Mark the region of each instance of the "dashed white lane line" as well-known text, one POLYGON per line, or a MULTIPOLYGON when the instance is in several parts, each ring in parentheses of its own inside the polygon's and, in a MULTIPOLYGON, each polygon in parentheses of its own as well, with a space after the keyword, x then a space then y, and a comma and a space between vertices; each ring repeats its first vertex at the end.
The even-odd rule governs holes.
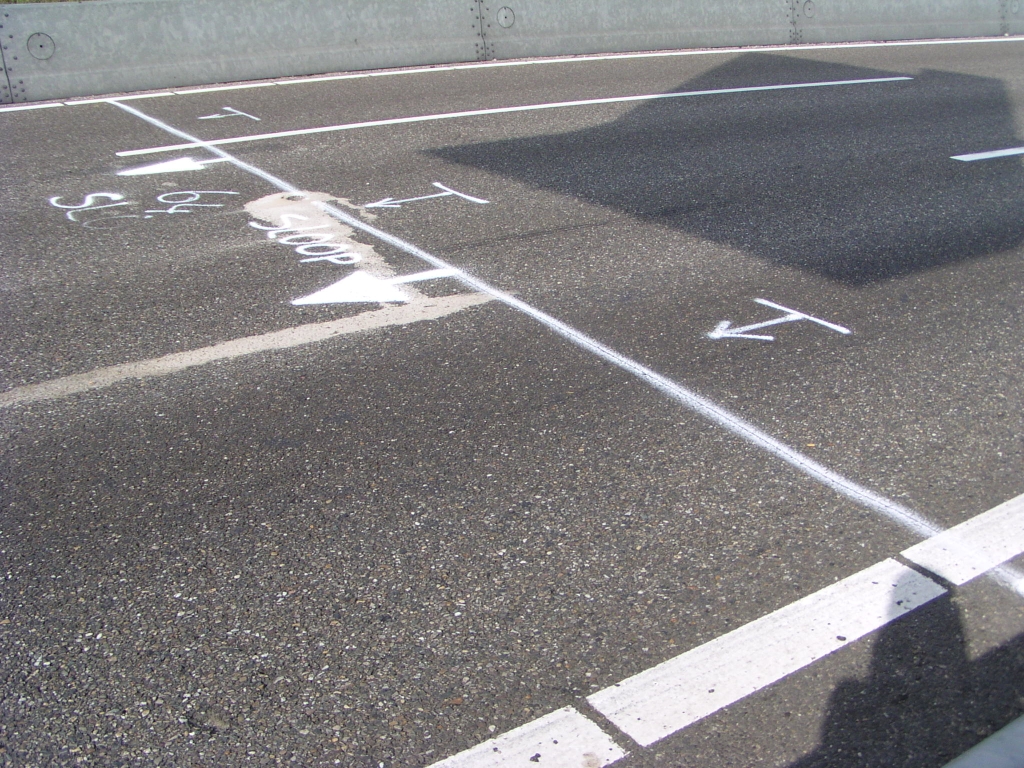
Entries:
POLYGON ((694 649, 588 697, 589 703, 637 742, 645 747, 779 680, 945 593, 940 585, 892 559, 886 560, 694 649))
POLYGON ((391 306, 332 321, 304 325, 254 336, 241 338, 206 347, 146 360, 96 369, 91 371, 12 389, 0 394, 0 409, 36 401, 55 399, 77 393, 110 386, 129 379, 140 379, 168 375, 191 367, 263 352, 311 344, 341 335, 439 318, 491 300, 487 294, 471 293, 424 299, 400 306, 391 306))
POLYGON ((115 153, 121 157, 135 156, 189 149, 203 148, 357 129, 511 113, 634 102, 717 95, 761 92, 886 83, 913 80, 907 76, 829 81, 718 89, 614 97, 536 104, 414 116, 275 132, 123 151, 115 153))
POLYGON ((966 162, 970 162, 991 159, 1013 156, 1024 155, 1024 147, 1018 147, 1014 148, 1010 148, 970 154, 965 154, 951 157, 951 159, 966 162))
POLYGON ((908 560, 921 566, 954 584, 961 585, 1024 552, 1024 494, 915 545, 900 554, 908 560))
MULTIPOLYGON (((846 646, 947 592, 935 581, 889 558, 875 565, 689 651, 589 696, 587 702, 639 745, 647 747, 846 646)), ((903 556, 955 584, 964 583, 1024 552, 1024 494, 902 552, 903 556)), ((530 768, 522 756, 527 750, 493 749, 506 743, 518 744, 522 734, 555 734, 552 716, 567 711, 563 709, 435 764, 429 768, 530 768)), ((583 747, 593 749, 609 736, 591 731, 583 747)), ((559 762, 559 766, 579 763, 559 762)))
POLYGON ((434 764, 433 768, 531 768, 538 766, 548 766, 552 768, 602 768, 626 756, 625 752, 593 722, 571 707, 565 707, 463 752, 434 764))

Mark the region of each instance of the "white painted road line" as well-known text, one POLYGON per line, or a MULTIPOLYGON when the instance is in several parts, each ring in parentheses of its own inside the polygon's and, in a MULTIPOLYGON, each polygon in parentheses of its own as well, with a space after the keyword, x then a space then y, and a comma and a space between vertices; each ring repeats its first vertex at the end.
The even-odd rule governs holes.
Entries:
POLYGON ((943 587, 891 558, 690 651, 588 697, 588 702, 637 742, 647 746, 800 669, 945 593, 943 587))
POLYGON ((571 707, 558 710, 454 756, 433 764, 430 768, 533 768, 538 765, 553 768, 602 768, 622 758, 627 754, 595 724, 571 707))
POLYGON ((956 585, 963 584, 1024 552, 1024 494, 901 552, 902 556, 956 585))
POLYGON ((1015 147, 1006 149, 954 156, 950 159, 966 162, 970 162, 1012 156, 1024 155, 1024 147, 1015 147))
MULTIPOLYGON (((946 593, 943 586, 893 560, 888 559, 720 637, 588 697, 589 703, 634 740, 646 747, 775 682, 946 593)), ((1015 555, 1024 553, 1024 494, 947 531, 952 537, 984 549, 999 545, 1000 553, 988 556, 986 562, 974 561, 965 582, 1015 555), (1001 535, 1015 542, 995 545, 1001 535)), ((483 744, 429 768, 492 768, 499 765, 483 744)), ((947 566, 942 556, 950 539, 941 534, 909 550, 927 551, 934 541, 941 556, 929 561, 922 557, 920 564, 939 574, 947 566)), ((550 714, 507 734, 522 732, 548 721, 550 714)), ((943 576, 952 581, 955 571, 943 576)), ((499 743, 505 736, 484 743, 499 743)))
POLYGON ((387 307, 328 322, 304 325, 255 336, 237 339, 206 347, 147 360, 102 368, 83 373, 16 388, 0 394, 0 408, 59 398, 81 392, 110 386, 129 379, 141 379, 172 374, 191 367, 263 352, 311 344, 341 335, 440 318, 469 307, 490 301, 491 296, 475 293, 426 299, 398 307, 387 307))
MULTIPOLYGON (((318 127, 236 137, 117 152, 117 156, 123 157, 242 143, 356 129, 501 114, 565 108, 702 96, 773 91, 883 83, 913 80, 910 76, 831 81, 705 90, 580 100, 425 115, 318 127)), ((120 100, 116 98, 109 100, 114 104, 120 100)))

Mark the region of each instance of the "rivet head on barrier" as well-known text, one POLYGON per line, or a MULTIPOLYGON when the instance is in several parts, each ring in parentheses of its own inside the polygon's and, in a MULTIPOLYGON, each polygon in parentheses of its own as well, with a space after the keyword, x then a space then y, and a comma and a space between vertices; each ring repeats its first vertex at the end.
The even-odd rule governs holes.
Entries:
POLYGON ((803 6, 803 10, 804 16, 809 18, 814 16, 816 9, 815 5, 811 0, 807 0, 803 6))
POLYGON ((44 33, 35 33, 28 37, 27 47, 30 54, 35 58, 39 60, 46 60, 52 57, 55 51, 55 44, 52 38, 48 35, 44 33))
POLYGON ((506 6, 501 8, 497 11, 497 23, 503 28, 511 28, 515 22, 515 15, 513 10, 509 7, 506 6))
POLYGON ((1019 0, 1014 0, 1011 4, 1011 9, 1012 13, 1017 14, 1020 10, 1020 4, 1019 0))

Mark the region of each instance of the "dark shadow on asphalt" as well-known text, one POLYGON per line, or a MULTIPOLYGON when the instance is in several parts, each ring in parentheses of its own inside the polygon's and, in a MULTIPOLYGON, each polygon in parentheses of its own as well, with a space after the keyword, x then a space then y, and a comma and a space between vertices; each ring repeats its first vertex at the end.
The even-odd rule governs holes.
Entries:
POLYGON ((875 645, 868 677, 842 682, 833 693, 818 749, 789 768, 939 768, 1024 712, 1024 634, 973 661, 968 658, 960 614, 948 594, 885 627, 875 645))
MULTIPOLYGON (((966 163, 950 159, 954 155, 1020 146, 1010 101, 1000 80, 941 71, 893 72, 820 62, 789 56, 750 52, 677 87, 677 91, 912 75, 911 81, 663 99, 645 102, 616 120, 582 130, 445 147, 431 151, 447 161, 481 169, 542 189, 615 209, 759 256, 780 266, 808 270, 848 284, 863 284, 1013 248, 1024 242, 1024 168, 1019 157, 966 163)), ((561 111, 559 119, 580 119, 561 111)))

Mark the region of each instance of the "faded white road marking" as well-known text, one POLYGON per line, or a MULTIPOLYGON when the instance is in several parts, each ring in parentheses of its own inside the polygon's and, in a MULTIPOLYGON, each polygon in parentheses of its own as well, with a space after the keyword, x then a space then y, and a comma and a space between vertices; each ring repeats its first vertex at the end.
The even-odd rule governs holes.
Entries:
MULTIPOLYGON (((474 290, 491 296, 509 307, 521 312, 577 346, 628 373, 697 414, 788 464, 796 470, 866 508, 875 511, 920 536, 928 537, 942 531, 940 527, 915 511, 882 496, 837 473, 796 450, 721 406, 603 344, 548 314, 496 288, 413 244, 369 224, 325 201, 315 201, 314 205, 329 215, 439 269, 452 270, 453 276, 474 290)), ((259 168, 117 100, 111 100, 111 104, 173 135, 198 144, 213 154, 226 159, 236 167, 260 178, 287 194, 304 195, 297 187, 259 168)), ((1024 595, 1024 576, 1008 566, 995 572, 999 582, 1024 595)))
POLYGON ((951 528, 902 552, 903 557, 918 564, 954 584, 960 585, 1024 552, 1024 495, 1021 495, 965 522, 951 528))
POLYGON ((601 768, 626 756, 625 752, 595 724, 570 706, 549 714, 447 759, 434 764, 429 768, 532 768, 537 765, 552 768, 601 768))
MULTIPOLYGON (((202 148, 356 129, 501 114, 565 108, 702 96, 773 91, 883 83, 912 80, 911 76, 830 81, 690 91, 592 99, 474 110, 352 123, 235 137, 206 141, 196 139, 190 143, 123 151, 115 153, 123 157, 198 148, 202 148)), ((110 103, 118 103, 115 98, 110 103)))
POLYGON ((708 338, 714 339, 731 338, 739 338, 769 341, 774 341, 774 336, 753 334, 749 332, 776 325, 805 320, 810 321, 845 335, 852 333, 849 329, 763 299, 755 299, 755 302, 786 313, 783 317, 732 329, 730 321, 721 321, 715 329, 707 334, 708 338))
POLYGON ((304 325, 250 337, 241 338, 206 347, 143 361, 112 366, 31 385, 19 387, 0 394, 0 408, 53 399, 113 385, 129 379, 141 379, 168 375, 191 367, 263 352, 311 344, 341 335, 440 318, 469 307, 490 301, 491 297, 484 294, 474 293, 453 295, 440 298, 423 298, 411 304, 364 312, 354 316, 326 322, 304 325))
POLYGON ((967 162, 977 161, 1011 156, 1024 155, 1024 147, 1011 148, 970 154, 965 154, 951 157, 951 159, 967 162))

